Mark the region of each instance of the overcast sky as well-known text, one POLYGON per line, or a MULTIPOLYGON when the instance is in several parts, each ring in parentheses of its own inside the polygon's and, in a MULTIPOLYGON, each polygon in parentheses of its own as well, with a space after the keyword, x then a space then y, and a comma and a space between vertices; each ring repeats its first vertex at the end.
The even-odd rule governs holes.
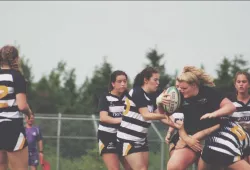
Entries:
POLYGON ((222 2, 193 2, 195 1, 179 2, 162 1, 154 2, 147 1, 141 2, 103 2, 99 1, 91 2, 90 1, 82 2, 78 1, 74 2, 67 1, 57 2, 40 1, 42 2, 4 2, 0 1, 0 46, 7 44, 12 44, 15 42, 21 46, 21 55, 25 55, 30 61, 36 81, 43 75, 48 74, 57 64, 61 60, 65 60, 70 68, 76 68, 78 84, 82 84, 86 76, 91 77, 95 66, 99 66, 103 60, 103 56, 108 56, 107 61, 113 65, 113 69, 121 69, 127 72, 130 78, 134 78, 137 73, 142 70, 144 65, 147 61, 145 57, 146 52, 151 48, 157 47, 158 51, 165 54, 166 65, 166 71, 170 74, 174 74, 176 69, 180 71, 183 66, 188 65, 192 65, 199 66, 203 64, 208 72, 214 76, 216 75, 215 69, 225 56, 231 59, 237 54, 243 54, 246 60, 250 60, 250 2, 238 2, 234 1, 222 2))

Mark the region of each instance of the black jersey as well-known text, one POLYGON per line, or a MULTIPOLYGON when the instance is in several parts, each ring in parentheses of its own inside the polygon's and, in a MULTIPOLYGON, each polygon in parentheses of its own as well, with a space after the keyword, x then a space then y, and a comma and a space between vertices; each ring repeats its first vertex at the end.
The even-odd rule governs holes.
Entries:
POLYGON ((182 112, 184 115, 184 125, 187 132, 187 133, 191 135, 196 133, 197 132, 210 127, 219 123, 219 118, 210 119, 200 120, 201 117, 207 113, 211 113, 219 109, 221 101, 224 99, 224 96, 211 87, 203 86, 201 87, 200 87, 198 95, 188 98, 183 98, 183 100, 179 112, 182 112))

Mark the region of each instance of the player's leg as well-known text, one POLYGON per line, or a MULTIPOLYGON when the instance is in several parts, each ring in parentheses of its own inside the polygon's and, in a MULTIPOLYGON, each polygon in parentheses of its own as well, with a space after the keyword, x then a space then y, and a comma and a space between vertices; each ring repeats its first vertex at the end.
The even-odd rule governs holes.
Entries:
POLYGON ((101 155, 104 162, 108 170, 119 170, 120 168, 120 160, 117 151, 117 141, 116 133, 113 134, 101 131, 98 131, 98 135, 99 151, 100 155, 101 155))
POLYGON ((29 166, 31 170, 37 170, 37 166, 39 165, 39 157, 37 152, 30 152, 29 155, 29 166))
POLYGON ((125 158, 129 165, 130 165, 131 169, 136 170, 146 170, 148 169, 148 165, 149 151, 147 140, 143 142, 130 142, 132 143, 127 142, 123 142, 122 145, 122 154, 125 158))
POLYGON ((200 154, 198 154, 192 150, 186 147, 186 148, 179 149, 175 149, 172 151, 171 156, 167 164, 167 170, 184 170, 188 168, 191 165, 198 159, 199 155, 200 154))
POLYGON ((13 120, 10 122, 6 122, 6 129, 8 129, 8 135, 6 135, 5 148, 5 149, 7 152, 7 154, 8 160, 12 169, 13 170, 27 170, 28 168, 28 150, 26 137, 25 130, 23 125, 23 121, 20 119, 16 119, 18 120, 13 120))
POLYGON ((132 170, 132 169, 129 164, 127 160, 126 161, 125 157, 120 157, 120 161, 124 169, 125 170, 132 170))
POLYGON ((114 153, 106 153, 102 155, 102 158, 108 170, 120 170, 120 161, 118 155, 114 153))
POLYGON ((148 170, 148 162, 146 162, 148 159, 148 152, 135 152, 137 153, 132 153, 126 156, 125 157, 125 158, 128 162, 130 166, 133 170, 148 170))
POLYGON ((12 170, 27 170, 28 168, 28 148, 26 145, 26 147, 20 150, 15 151, 11 152, 7 152, 8 159, 11 165, 12 170))
POLYGON ((198 170, 223 170, 226 168, 222 168, 224 167, 209 164, 207 164, 201 157, 198 162, 198 170))
POLYGON ((8 166, 8 164, 7 153, 4 151, 0 151, 0 170, 7 170, 8 166))
POLYGON ((228 166, 227 170, 250 170, 250 167, 249 163, 244 160, 240 160, 240 161, 235 162, 229 166, 228 166))

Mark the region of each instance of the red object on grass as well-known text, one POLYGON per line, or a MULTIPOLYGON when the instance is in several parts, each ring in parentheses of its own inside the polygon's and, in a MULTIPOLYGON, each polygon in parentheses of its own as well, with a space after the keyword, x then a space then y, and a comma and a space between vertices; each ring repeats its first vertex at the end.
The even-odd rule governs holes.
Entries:
POLYGON ((43 161, 42 170, 51 170, 50 165, 50 163, 48 161, 44 160, 43 161))

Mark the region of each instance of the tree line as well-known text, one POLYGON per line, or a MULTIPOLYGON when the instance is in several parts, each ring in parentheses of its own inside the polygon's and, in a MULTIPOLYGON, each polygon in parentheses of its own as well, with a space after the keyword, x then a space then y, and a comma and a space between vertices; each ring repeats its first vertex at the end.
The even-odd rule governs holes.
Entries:
MULTIPOLYGON (((34 80, 34 76, 32 72, 32 66, 29 61, 29 59, 25 57, 21 57, 21 65, 25 79, 27 80, 27 93, 29 102, 32 108, 35 113, 49 113, 82 114, 86 115, 97 114, 98 97, 107 90, 110 74, 114 71, 112 65, 104 58, 101 64, 96 66, 92 75, 92 77, 86 77, 83 83, 78 87, 76 84, 76 74, 74 68, 68 68, 66 61, 59 61, 56 67, 51 70, 49 74, 42 76, 36 83, 34 80)), ((240 70, 249 71, 249 64, 247 60, 245 60, 243 55, 235 55, 231 61, 228 57, 224 57, 222 61, 215 66, 217 76, 215 79, 216 87, 225 93, 234 91, 233 79, 236 72, 240 70)), ((152 66, 158 68, 161 76, 160 79, 160 88, 164 88, 168 86, 174 85, 175 78, 178 73, 177 69, 174 75, 167 74, 164 63, 167 60, 164 54, 160 54, 156 49, 150 49, 145 55, 148 61, 148 63, 144 66, 152 66)), ((201 68, 205 69, 204 65, 201 62, 201 68)), ((129 80, 129 87, 131 87, 131 80, 129 80)))

